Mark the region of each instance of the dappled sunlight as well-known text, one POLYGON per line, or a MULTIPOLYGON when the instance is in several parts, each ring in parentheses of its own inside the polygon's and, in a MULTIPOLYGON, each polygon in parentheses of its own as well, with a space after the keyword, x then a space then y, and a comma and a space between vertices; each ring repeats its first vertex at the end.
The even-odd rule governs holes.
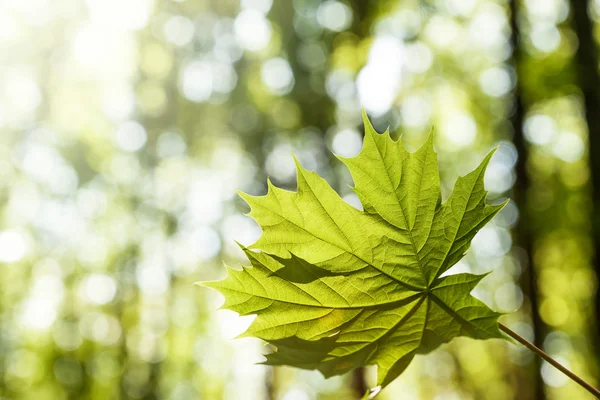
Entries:
MULTIPOLYGON (((592 180, 590 137, 576 56, 579 42, 573 22, 572 2, 560 0, 518 0, 519 49, 512 38, 510 3, 491 0, 449 0, 429 3, 388 1, 372 4, 358 0, 228 1, 151 0, 11 0, 0 2, 0 320, 0 395, 12 399, 106 398, 342 400, 356 395, 351 374, 326 380, 318 372, 256 365, 270 349, 257 339, 235 339, 252 321, 228 311, 217 311, 220 296, 193 283, 223 278, 224 264, 237 269, 249 263, 239 244, 250 247, 262 234, 236 190, 259 196, 267 193, 267 178, 278 187, 296 191, 296 173, 292 152, 308 171, 316 170, 354 209, 364 209, 347 168, 334 156, 355 157, 363 143, 362 109, 370 116, 377 131, 387 130, 412 153, 430 137, 439 156, 442 199, 446 201, 458 178, 473 170, 492 148, 498 147, 483 177, 490 205, 513 199, 489 224, 479 230, 465 256, 449 272, 490 273, 472 293, 494 310, 509 314, 501 320, 532 341, 533 335, 548 353, 593 382, 599 367, 591 352, 596 344, 594 301, 598 279, 593 262, 592 180), (522 113, 522 129, 513 127, 517 113, 522 113), (516 94, 526 108, 517 110, 516 94), (519 50, 519 66, 512 60, 519 50), (527 188, 520 185, 526 172, 527 188)), ((521 349, 501 342, 458 339, 425 357, 417 356, 407 371, 380 394, 380 399, 463 399, 532 398, 536 361, 521 349)), ((540 364, 540 380, 550 398, 581 398, 580 388, 546 362, 540 364)), ((600 22, 600 1, 589 1, 593 22, 600 22)), ((375 385, 375 371, 366 372, 368 383, 375 385)))

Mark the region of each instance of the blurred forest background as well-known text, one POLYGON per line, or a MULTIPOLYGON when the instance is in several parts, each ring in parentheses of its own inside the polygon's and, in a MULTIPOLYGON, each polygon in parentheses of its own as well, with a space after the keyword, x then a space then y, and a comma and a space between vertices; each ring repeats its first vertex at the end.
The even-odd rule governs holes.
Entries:
MULTIPOLYGON (((256 339, 230 340, 248 326, 248 320, 217 308, 221 301, 217 293, 192 285, 197 281, 223 277, 222 260, 233 266, 247 263, 233 241, 249 244, 261 234, 234 190, 265 194, 267 175, 279 186, 294 189, 293 151, 305 167, 318 170, 349 203, 360 206, 349 188, 350 174, 330 153, 350 156, 360 151, 363 106, 380 132, 388 126, 415 150, 433 129, 446 196, 458 176, 472 169, 493 146, 499 146, 485 177, 491 200, 514 199, 493 222, 479 232, 468 255, 453 271, 491 272, 474 293, 495 310, 509 313, 502 321, 595 385, 600 383, 600 300, 596 291, 600 264, 593 251, 600 248, 600 83, 596 47, 600 34, 600 0, 533 0, 0 0, 0 399, 267 399, 271 400, 353 399, 374 378, 371 369, 324 381, 318 372, 255 365, 266 348, 256 339)), ((502 342, 458 339, 425 357, 418 356, 406 373, 381 394, 381 399, 590 399, 590 395, 522 347, 502 342)))

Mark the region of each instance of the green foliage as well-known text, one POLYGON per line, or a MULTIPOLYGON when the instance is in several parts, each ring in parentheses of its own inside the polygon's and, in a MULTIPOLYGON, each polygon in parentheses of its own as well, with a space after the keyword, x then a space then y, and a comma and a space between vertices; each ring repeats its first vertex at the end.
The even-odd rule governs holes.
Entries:
POLYGON ((498 314, 469 294, 484 275, 462 274, 440 276, 462 258, 476 234, 504 205, 486 206, 483 176, 493 152, 487 155, 478 168, 457 180, 453 193, 442 205, 441 199, 437 157, 430 138, 417 152, 409 153, 387 133, 378 135, 365 116, 365 137, 361 153, 353 158, 340 158, 350 170, 364 211, 359 211, 342 200, 326 182, 314 172, 307 172, 297 161, 298 192, 290 192, 275 187, 269 182, 268 195, 257 197, 241 194, 251 208, 250 215, 262 226, 263 234, 251 248, 243 248, 252 265, 239 270, 229 268, 225 280, 204 284, 220 291, 227 298, 224 307, 244 315, 258 315, 245 335, 261 338, 274 345, 278 350, 267 356, 267 364, 320 370, 326 377, 345 373, 359 366, 378 365, 378 385, 386 386, 406 368, 416 354, 427 353, 457 336, 466 336, 478 339, 503 338, 497 323, 498 314))

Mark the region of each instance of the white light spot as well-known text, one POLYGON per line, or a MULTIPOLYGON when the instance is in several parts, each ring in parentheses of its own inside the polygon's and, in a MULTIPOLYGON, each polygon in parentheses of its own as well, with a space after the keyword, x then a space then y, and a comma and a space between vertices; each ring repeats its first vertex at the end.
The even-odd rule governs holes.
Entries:
POLYGON ((80 319, 79 328, 81 335, 91 340, 108 346, 116 344, 119 340, 121 336, 122 330, 120 323, 114 316, 96 312, 88 312, 80 319))
POLYGON ((449 48, 459 35, 460 31, 460 28, 454 20, 450 18, 439 16, 434 16, 429 21, 425 29, 424 36, 427 38, 428 42, 441 49, 445 49, 449 48))
POLYGON ((420 127, 424 126, 429 122, 431 114, 431 107, 429 102, 421 96, 415 95, 407 96, 404 100, 401 107, 401 117, 403 125, 410 127, 420 127))
POLYGON ((340 32, 350 27, 353 19, 352 9, 347 5, 334 0, 329 0, 322 3, 317 10, 317 20, 322 26, 332 31, 340 32))
POLYGON ((186 145, 183 139, 179 134, 172 132, 165 132, 158 137, 157 144, 157 155, 162 158, 175 157, 181 156, 185 154, 186 149, 186 145))
MULTIPOLYGON (((101 81, 105 81, 111 78, 116 79, 129 76, 133 73, 135 67, 134 48, 133 36, 125 32, 98 25, 90 24, 85 24, 75 33, 72 44, 72 49, 73 55, 78 67, 78 72, 85 76, 91 76, 101 81)), ((121 15, 119 11, 114 15, 121 15)))
POLYGON ((140 149, 145 145, 147 138, 145 129, 142 125, 135 121, 128 121, 119 125, 115 132, 115 141, 118 147, 125 151, 134 152, 140 149))
POLYGON ((129 117, 135 108, 135 94, 130 87, 125 85, 121 86, 115 85, 111 85, 103 95, 102 100, 102 111, 107 117, 115 121, 120 121, 129 117))
POLYGON ((220 334, 223 339, 233 339, 246 331, 256 316, 246 316, 240 317, 237 313, 227 310, 223 310, 216 314, 217 324, 220 334))
POLYGON ((263 82, 272 93, 280 95, 289 93, 293 87, 294 83, 294 77, 293 72, 289 64, 285 59, 277 57, 278 58, 273 58, 267 61, 262 65, 261 72, 261 77, 263 82))
POLYGON ((423 73, 427 71, 430 67, 433 61, 433 55, 431 51, 428 46, 420 42, 416 42, 406 46, 406 69, 414 73, 423 73))
POLYGON ((559 31, 557 27, 553 24, 542 22, 534 24, 531 30, 530 35, 531 40, 535 47, 539 50, 543 52, 548 53, 555 51, 558 47, 561 41, 561 36, 559 31))
POLYGON ((516 176, 512 168, 507 164, 496 162, 491 162, 485 172, 484 182, 486 189, 494 193, 502 193, 510 189, 515 182, 516 176))
POLYGON ((242 215, 231 215, 223 220, 221 227, 221 235, 226 247, 225 249, 228 254, 246 260, 246 256, 234 241, 238 242, 245 246, 249 246, 259 238, 261 234, 261 229, 252 219, 242 215))
POLYGON ((241 0, 241 10, 253 10, 258 11, 264 14, 267 14, 271 8, 272 4, 272 0, 241 0))
POLYGON ((215 39, 216 41, 213 48, 212 52, 215 59, 223 63, 232 64, 238 61, 243 55, 243 51, 240 47, 233 33, 227 33, 221 35, 215 39))
POLYGON ((64 292, 64 286, 60 277, 51 274, 49 275, 44 274, 36 277, 30 289, 31 295, 23 302, 20 317, 22 322, 26 327, 36 330, 43 330, 47 329, 53 324, 56 319, 59 306, 63 298, 64 292))
POLYGON ((547 115, 543 114, 534 114, 526 119, 524 126, 524 137, 530 142, 539 145, 544 145, 550 143, 558 134, 558 127, 554 119, 547 115))
POLYGON ((402 66, 404 62, 404 50, 403 43, 396 38, 391 36, 384 36, 376 38, 370 49, 367 65, 359 72, 356 82, 359 98, 361 103, 365 108, 369 112, 375 116, 381 115, 388 111, 396 97, 400 85, 401 79, 402 66))
POLYGON ((395 12, 386 17, 381 18, 376 24, 375 29, 376 35, 389 34, 404 39, 414 38, 414 37, 419 36, 422 26, 423 16, 418 8, 406 7, 399 7, 398 11, 395 12))
POLYGON ((492 159, 492 163, 499 163, 504 164, 511 168, 515 165, 518 158, 518 154, 516 149, 513 143, 506 141, 501 141, 497 150, 492 159))
POLYGON ((483 92, 492 97, 500 97, 508 93, 512 88, 512 81, 509 73, 504 68, 494 67, 483 71, 479 78, 479 83, 483 92))
POLYGON ((202 102, 207 100, 211 96, 213 89, 213 80, 211 68, 206 62, 196 61, 185 67, 181 81, 181 87, 183 95, 188 99, 195 102, 202 102))
POLYGON ((290 181, 295 176, 296 168, 291 153, 291 146, 284 144, 279 144, 271 151, 267 157, 265 164, 266 169, 269 175, 280 181, 290 181))
POLYGON ((168 290, 170 281, 167 272, 162 268, 156 266, 144 265, 139 265, 136 272, 137 282, 140 289, 145 295, 154 296, 162 295, 168 290))
POLYGON ((494 299, 499 312, 514 312, 520 308, 522 304, 523 300, 523 294, 520 288, 512 282, 506 282, 496 289, 494 293, 494 299))
POLYGON ((334 153, 340 155, 344 157, 353 157, 357 155, 360 151, 362 146, 362 135, 354 129, 345 129, 336 133, 333 139, 332 144, 332 149, 334 153))
POLYGON ((55 304, 44 299, 38 296, 26 301, 21 312, 22 323, 29 328, 36 330, 44 330, 49 328, 55 321, 57 314, 57 308, 55 304))
POLYGON ((223 183, 217 175, 208 171, 200 171, 191 183, 187 198, 187 205, 191 217, 198 223, 208 224, 213 223, 219 220, 223 213, 223 183))
POLYGON ((269 22, 261 12, 250 10, 244 10, 236 17, 234 24, 234 31, 240 46, 249 51, 259 51, 263 49, 269 44, 271 37, 271 28, 269 22))
POLYGON ((138 30, 146 26, 149 18, 153 11, 154 5, 154 0, 85 0, 92 21, 100 25, 113 28, 115 27, 130 30, 138 30))
POLYGON ((354 74, 352 74, 348 71, 343 69, 337 69, 330 72, 326 78, 325 87, 328 94, 335 99, 338 104, 341 103, 351 101, 356 97, 356 89, 354 81, 354 74))
POLYGON ((25 113, 34 111, 40 104, 42 100, 42 95, 37 83, 30 77, 21 73, 14 74, 11 74, 6 78, 4 90, 8 99, 10 99, 10 105, 19 112, 25 113))
POLYGON ((571 337, 565 333, 560 331, 552 331, 546 335, 543 344, 543 348, 547 353, 552 354, 567 352, 571 352, 574 350, 572 344, 571 337))
POLYGON ((311 397, 304 391, 298 388, 290 388, 284 395, 282 399, 283 400, 311 400, 311 397))
POLYGON ((0 42, 9 43, 11 40, 16 42, 16 40, 21 34, 25 26, 18 21, 18 17, 7 12, 2 12, 4 13, 0 13, 0 42))
POLYGON ((469 16, 473 11, 479 0, 446 0, 445 3, 446 7, 451 14, 464 17, 469 16))
POLYGON ((89 218, 95 218, 104 214, 108 208, 107 195, 103 190, 101 190, 90 188, 82 188, 77 192, 76 199, 77 207, 82 214, 89 218))
POLYGON ((221 240, 217 232, 209 226, 200 226, 191 236, 191 240, 194 246, 195 252, 200 261, 208 260, 218 255, 221 248, 221 240))
MULTIPOLYGON (((550 1, 546 0, 527 0, 523 3, 526 6, 528 14, 528 19, 556 23, 560 23, 564 21, 569 14, 569 3, 558 0, 554 0, 550 1)), ((593 5, 594 6, 598 6, 598 1, 596 0, 593 5)))
POLYGON ((101 305, 109 303, 115 296, 117 289, 115 281, 112 277, 102 274, 90 274, 82 280, 79 286, 79 297, 94 304, 101 305))
POLYGON ((507 31, 507 23, 506 12, 502 6, 492 3, 486 3, 479 8, 468 27, 470 39, 477 45, 482 48, 488 48, 503 45, 506 39, 507 31))
POLYGON ((445 122, 443 132, 448 140, 452 143, 460 147, 464 147, 473 143, 477 133, 477 127, 475 122, 470 114, 458 113, 453 115, 445 122))
POLYGON ((553 153, 560 159, 566 162, 572 163, 581 159, 585 150, 585 145, 582 139, 576 134, 572 132, 565 132, 561 133, 553 146, 553 153))
POLYGON ((10 231, 0 231, 0 262, 9 263, 16 262, 20 260, 25 256, 26 252, 26 244, 24 239, 22 235, 18 232, 8 230, 10 231))
POLYGON ((231 92, 235 88, 238 79, 237 74, 231 64, 227 63, 213 63, 211 67, 212 75, 212 87, 215 92, 226 94, 231 92))
POLYGON ((173 16, 168 19, 165 24, 163 30, 167 41, 177 46, 183 46, 187 44, 192 40, 194 33, 194 26, 192 22, 187 18, 180 16, 173 16))
MULTIPOLYGON (((544 360, 541 369, 541 373, 544 383, 552 387, 561 387, 565 385, 570 379, 560 371, 544 360)), ((556 356, 558 357, 553 357, 554 359, 568 369, 571 369, 569 362, 565 358, 561 356, 556 356)))
POLYGON ((139 162, 136 157, 128 155, 116 155, 112 160, 110 164, 110 170, 112 178, 122 183, 131 183, 141 175, 141 166, 139 162))
POLYGON ((475 236, 472 242, 473 251, 474 251, 479 259, 483 260, 490 257, 497 257, 505 255, 510 249, 512 245, 512 240, 510 234, 506 229, 499 227, 489 225, 482 228, 475 236))

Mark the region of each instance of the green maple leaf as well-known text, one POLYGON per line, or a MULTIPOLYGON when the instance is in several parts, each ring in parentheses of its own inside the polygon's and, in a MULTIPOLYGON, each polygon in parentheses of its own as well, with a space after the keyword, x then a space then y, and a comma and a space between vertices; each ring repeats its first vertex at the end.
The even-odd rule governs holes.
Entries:
POLYGON ((223 281, 204 283, 220 291, 227 298, 224 307, 244 315, 258 315, 244 335, 258 337, 274 345, 278 350, 266 356, 266 364, 292 366, 307 369, 318 369, 326 377, 345 373, 360 366, 377 365, 377 384, 384 387, 397 377, 409 364, 415 355, 427 353, 459 335, 478 339, 503 338, 496 321, 500 315, 469 294, 484 276, 464 273, 442 277, 440 276, 462 258, 475 235, 504 205, 487 205, 483 178, 493 150, 474 171, 458 179, 450 196, 442 205, 437 160, 431 138, 416 152, 408 153, 399 141, 393 141, 388 133, 378 134, 364 115, 365 137, 361 153, 353 158, 340 158, 350 170, 364 211, 360 211, 343 201, 323 178, 302 168, 297 161, 298 192, 291 192, 276 188, 269 182, 267 195, 258 197, 240 194, 251 207, 250 214, 264 230, 255 245, 243 249, 252 265, 239 270, 228 268, 228 275, 223 281))

